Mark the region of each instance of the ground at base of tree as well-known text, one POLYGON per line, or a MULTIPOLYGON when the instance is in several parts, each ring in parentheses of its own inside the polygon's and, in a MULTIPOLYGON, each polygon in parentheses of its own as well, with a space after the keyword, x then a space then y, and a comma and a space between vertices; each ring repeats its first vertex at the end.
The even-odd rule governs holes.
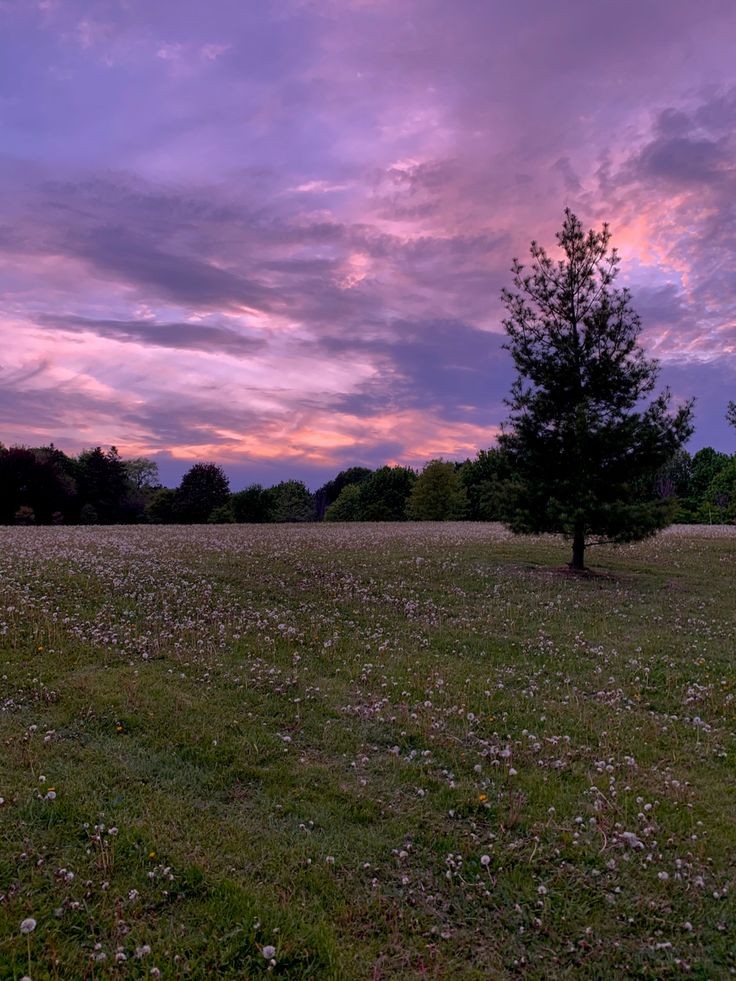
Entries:
POLYGON ((582 569, 577 569, 569 563, 562 566, 556 567, 555 571, 561 575, 575 578, 590 579, 603 579, 614 580, 615 578, 609 573, 597 569, 589 565, 582 569))
POLYGON ((0 977, 17 978, 418 978, 728 977, 736 968, 736 791, 733 779, 736 528, 676 528, 636 546, 595 548, 596 577, 561 574, 568 547, 556 538, 518 538, 485 523, 0 529, 0 822, 0 977))

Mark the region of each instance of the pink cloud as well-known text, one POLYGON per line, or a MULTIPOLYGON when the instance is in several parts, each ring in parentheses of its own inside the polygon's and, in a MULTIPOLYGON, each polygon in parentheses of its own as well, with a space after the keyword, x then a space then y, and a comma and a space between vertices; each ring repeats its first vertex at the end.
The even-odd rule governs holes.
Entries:
POLYGON ((0 438, 90 439, 160 452, 342 464, 464 455, 491 442, 505 411, 511 364, 500 346, 500 294, 513 255, 524 257, 531 237, 551 245, 566 203, 590 224, 609 219, 651 350, 674 366, 692 367, 693 384, 707 387, 699 370, 717 362, 726 379, 716 386, 724 404, 735 370, 736 286, 733 280, 736 92, 732 55, 736 8, 718 0, 705 9, 679 0, 666 4, 499 4, 386 2, 179 5, 169 2, 115 6, 71 0, 37 10, 3 12, 8 76, 19 79, 17 92, 4 102, 6 149, 0 168, 5 203, 0 235, 6 388, 0 438))

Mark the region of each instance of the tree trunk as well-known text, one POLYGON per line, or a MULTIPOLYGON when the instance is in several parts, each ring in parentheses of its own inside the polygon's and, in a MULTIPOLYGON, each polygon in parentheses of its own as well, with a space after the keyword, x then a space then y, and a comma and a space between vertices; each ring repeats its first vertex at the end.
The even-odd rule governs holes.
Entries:
POLYGON ((584 522, 580 519, 576 519, 574 528, 573 543, 572 560, 569 566, 574 570, 584 570, 585 534, 584 522))

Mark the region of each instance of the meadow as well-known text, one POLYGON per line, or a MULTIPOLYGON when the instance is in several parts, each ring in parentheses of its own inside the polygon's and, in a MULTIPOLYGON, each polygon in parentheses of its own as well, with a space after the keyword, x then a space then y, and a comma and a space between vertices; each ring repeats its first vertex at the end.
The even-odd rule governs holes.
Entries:
POLYGON ((736 528, 682 527, 635 546, 593 549, 587 558, 601 574, 585 578, 567 574, 568 546, 553 538, 513 538, 494 524, 322 525, 315 526, 0 528, 0 978, 368 978, 718 978, 736 975, 736 700, 736 528))

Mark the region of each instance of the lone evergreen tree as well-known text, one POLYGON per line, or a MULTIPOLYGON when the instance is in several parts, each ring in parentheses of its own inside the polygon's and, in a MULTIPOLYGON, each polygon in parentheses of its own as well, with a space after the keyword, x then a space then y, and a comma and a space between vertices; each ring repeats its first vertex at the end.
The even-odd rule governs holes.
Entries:
POLYGON ((730 401, 728 404, 726 417, 731 426, 736 427, 736 401, 730 401))
POLYGON ((531 264, 529 271, 516 259, 513 264, 513 289, 501 292, 508 315, 503 322, 517 374, 508 403, 512 413, 498 442, 507 453, 513 477, 507 485, 505 520, 513 532, 557 532, 572 538, 572 569, 583 570, 586 546, 595 542, 629 542, 650 536, 670 521, 671 505, 650 492, 656 473, 692 433, 692 401, 671 412, 668 389, 645 404, 655 387, 659 365, 639 347, 640 319, 632 308, 629 290, 614 288, 620 258, 610 246, 610 229, 585 232, 579 219, 567 208, 562 229, 556 236, 563 256, 553 260, 537 242, 530 244, 531 264))

